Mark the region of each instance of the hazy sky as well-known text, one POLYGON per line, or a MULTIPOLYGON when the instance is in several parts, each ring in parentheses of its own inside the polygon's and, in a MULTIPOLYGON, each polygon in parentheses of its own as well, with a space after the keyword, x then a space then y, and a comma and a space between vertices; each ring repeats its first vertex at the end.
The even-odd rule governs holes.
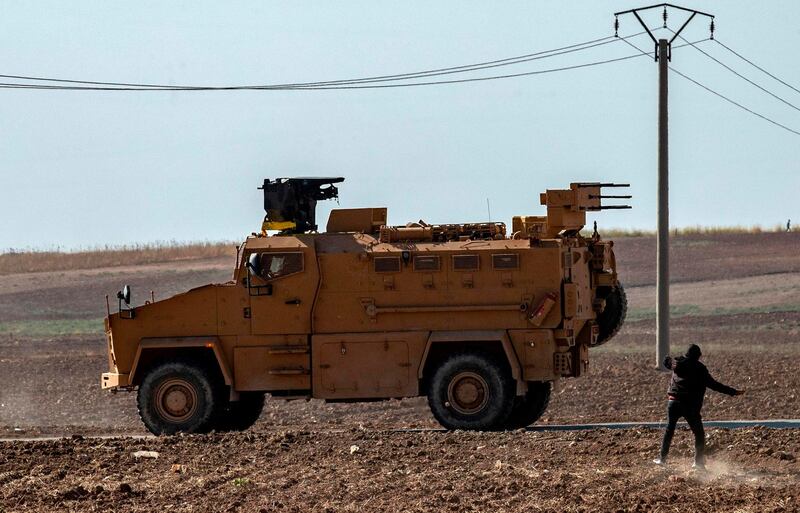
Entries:
MULTIPOLYGON (((634 210, 593 214, 601 227, 655 227, 657 65, 646 57, 592 68, 498 81, 428 87, 346 91, 144 92, 55 92, 0 90, 0 248, 67 248, 164 240, 236 240, 259 228, 263 213, 259 185, 264 177, 342 175, 341 207, 388 206, 390 223, 484 221, 488 197, 494 220, 510 222, 512 215, 542 213, 537 193, 577 180, 631 182, 634 210)), ((636 2, 157 2, 4 2, 0 10, 0 73, 117 81, 223 85, 328 80, 414 71, 505 58, 611 35, 614 11, 639 6, 636 2)), ((800 224, 799 138, 730 105, 674 74, 670 76, 671 225, 774 225, 792 217, 800 224)), ((715 13, 718 39, 799 88, 800 2, 693 1, 690 6, 715 13)), ((769 117, 800 131, 800 112, 764 94, 689 47, 674 50, 673 66, 769 117)), ((585 51, 477 73, 472 76, 550 68, 632 54, 632 48, 620 42, 585 51)), ((711 41, 702 47, 797 106, 800 95, 759 73, 711 41)), ((708 21, 699 17, 685 33, 692 40, 708 36, 708 21)), ((634 17, 623 17, 621 35, 640 31, 634 17)), ((685 18, 674 11, 669 24, 676 29, 685 18)), ((324 227, 328 210, 321 205, 317 222, 324 227)), ((635 43, 649 51, 653 45, 643 35, 635 43)), ((649 21, 657 25, 660 13, 654 11, 649 21)))

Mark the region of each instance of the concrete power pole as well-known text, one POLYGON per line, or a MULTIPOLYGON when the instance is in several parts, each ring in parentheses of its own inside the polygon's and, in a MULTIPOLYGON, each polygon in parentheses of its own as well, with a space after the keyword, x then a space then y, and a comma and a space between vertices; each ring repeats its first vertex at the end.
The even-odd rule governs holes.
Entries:
POLYGON ((714 23, 712 15, 698 11, 664 3, 615 13, 615 36, 619 27, 618 16, 626 14, 633 14, 645 30, 655 44, 655 60, 659 66, 658 136, 658 176, 657 183, 658 189, 657 200, 658 206, 657 229, 657 293, 656 316, 657 331, 656 336, 656 368, 664 371, 663 362, 670 350, 669 329, 670 306, 669 299, 669 186, 668 131, 668 63, 671 59, 671 44, 697 14, 711 18, 711 37, 713 38, 714 23), (657 39, 638 13, 662 7, 663 28, 667 28, 667 7, 690 14, 678 31, 673 33, 671 39, 657 39))
POLYGON ((657 327, 656 340, 656 367, 662 370, 664 358, 670 353, 669 328, 670 305, 669 300, 669 178, 668 155, 668 77, 669 43, 666 39, 660 39, 658 43, 659 81, 658 128, 658 186, 657 253, 657 287, 656 320, 657 327))

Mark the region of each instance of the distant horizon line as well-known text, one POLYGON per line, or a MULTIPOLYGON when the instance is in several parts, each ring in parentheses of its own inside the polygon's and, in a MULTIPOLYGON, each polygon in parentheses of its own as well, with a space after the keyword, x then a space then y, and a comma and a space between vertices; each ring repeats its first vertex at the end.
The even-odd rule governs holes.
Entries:
MULTIPOLYGON (((237 246, 245 239, 185 240, 173 239, 169 240, 156 240, 144 242, 139 241, 127 243, 62 246, 63 245, 10 247, 0 249, 0 255, 32 253, 59 253, 70 254, 83 253, 141 251, 154 251, 181 248, 204 247, 237 246)), ((670 234, 677 236, 691 235, 746 234, 800 232, 793 225, 784 223, 777 223, 768 228, 762 225, 741 225, 715 226, 691 225, 679 227, 670 227, 670 234)), ((655 228, 622 228, 614 227, 604 228, 600 227, 598 231, 602 237, 653 237, 657 234, 655 228)), ((592 225, 586 225, 582 231, 585 236, 590 235, 592 231, 592 225)))

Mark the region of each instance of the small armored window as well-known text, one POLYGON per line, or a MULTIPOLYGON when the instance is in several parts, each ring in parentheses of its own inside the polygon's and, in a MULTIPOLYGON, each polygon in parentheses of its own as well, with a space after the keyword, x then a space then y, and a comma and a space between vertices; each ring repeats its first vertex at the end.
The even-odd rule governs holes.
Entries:
POLYGON ((260 257, 260 274, 265 278, 270 279, 274 279, 302 272, 304 268, 303 254, 299 252, 288 252, 286 253, 263 253, 260 257))
POLYGON ((496 254, 492 256, 493 269, 499 270, 518 269, 519 267, 519 256, 516 254, 496 254))
POLYGON ((423 256, 422 255, 418 255, 413 257, 413 269, 416 271, 440 271, 440 257, 427 255, 423 256))
POLYGON ((375 272, 382 272, 386 273, 393 272, 400 272, 400 257, 376 257, 374 260, 374 266, 375 272))
POLYGON ((479 268, 479 256, 476 254, 467 254, 463 255, 453 255, 453 269, 457 271, 477 271, 479 268))

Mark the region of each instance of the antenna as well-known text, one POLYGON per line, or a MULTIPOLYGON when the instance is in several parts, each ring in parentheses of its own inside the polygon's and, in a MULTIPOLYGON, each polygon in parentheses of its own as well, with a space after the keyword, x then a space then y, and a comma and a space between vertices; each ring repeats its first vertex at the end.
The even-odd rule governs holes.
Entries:
POLYGON ((490 204, 489 198, 487 196, 486 201, 487 205, 488 221, 491 221, 492 219, 490 204))

